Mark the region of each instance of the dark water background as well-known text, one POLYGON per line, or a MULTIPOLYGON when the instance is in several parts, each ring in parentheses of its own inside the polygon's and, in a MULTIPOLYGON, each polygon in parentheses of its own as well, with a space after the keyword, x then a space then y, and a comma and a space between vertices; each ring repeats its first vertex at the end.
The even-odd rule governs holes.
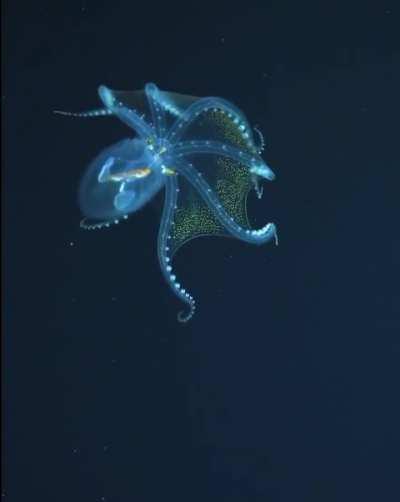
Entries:
POLYGON ((3 499, 8 502, 160 502, 246 501, 291 502, 396 502, 400 500, 400 370, 399 100, 400 78, 400 10, 397 2, 239 2, 189 3, 72 0, 55 2, 3 1, 3 192, 4 224, 3 446, 3 499), (255 223, 277 222, 281 246, 253 247, 234 240, 198 239, 178 254, 176 267, 183 283, 197 296, 199 309, 193 321, 184 328, 175 321, 180 306, 163 281, 156 258, 156 236, 160 215, 157 201, 124 225, 107 232, 81 232, 75 194, 82 171, 97 152, 127 134, 126 128, 115 120, 75 120, 52 115, 54 109, 78 110, 98 107, 96 88, 102 83, 118 89, 139 89, 148 81, 156 81, 160 88, 199 96, 218 95, 234 102, 264 131, 267 143, 265 156, 278 178, 266 187, 263 201, 249 204, 255 223))

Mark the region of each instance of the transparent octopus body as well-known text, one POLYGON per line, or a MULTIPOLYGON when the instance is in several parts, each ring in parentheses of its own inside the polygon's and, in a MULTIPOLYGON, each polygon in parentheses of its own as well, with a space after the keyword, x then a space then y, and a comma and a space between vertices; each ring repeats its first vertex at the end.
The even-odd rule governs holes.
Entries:
POLYGON ((211 235, 229 236, 254 244, 263 244, 278 238, 274 223, 267 223, 259 229, 252 229, 247 218, 246 201, 250 190, 254 189, 260 199, 263 193, 261 181, 274 179, 274 173, 261 157, 264 142, 261 132, 251 128, 244 114, 230 102, 217 97, 200 98, 160 90, 154 83, 148 83, 143 90, 126 92, 112 90, 104 86, 98 87, 103 108, 80 113, 58 112, 67 115, 82 117, 116 116, 133 131, 132 136, 104 149, 90 164, 82 178, 79 190, 79 203, 84 217, 80 227, 87 229, 105 228, 119 222, 140 209, 162 189, 165 193, 157 243, 157 252, 162 274, 175 295, 187 305, 187 309, 177 315, 181 322, 187 322, 195 313, 196 305, 194 297, 180 282, 173 267, 172 258, 182 245, 198 236, 211 235))

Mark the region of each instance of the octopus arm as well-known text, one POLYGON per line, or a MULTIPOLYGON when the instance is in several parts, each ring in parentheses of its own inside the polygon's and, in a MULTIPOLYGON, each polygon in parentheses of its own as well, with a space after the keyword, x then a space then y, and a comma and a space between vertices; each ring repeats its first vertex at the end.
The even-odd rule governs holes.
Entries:
POLYGON ((194 315, 195 309, 195 302, 193 298, 181 285, 177 280, 172 268, 172 257, 169 242, 171 238, 171 228, 174 223, 174 213, 176 208, 177 198, 179 190, 176 177, 167 177, 165 188, 165 195, 164 206, 159 230, 157 248, 158 246, 158 257, 162 273, 168 284, 177 297, 189 306, 189 311, 185 313, 180 311, 177 319, 181 322, 187 322, 194 315))
POLYGON ((275 179, 275 176, 273 172, 259 156, 253 156, 231 145, 216 141, 199 140, 201 141, 190 141, 180 142, 174 149, 174 154, 180 156, 196 154, 214 154, 229 158, 245 165, 249 168, 250 172, 269 180, 275 179))
POLYGON ((233 120, 242 125, 243 129, 250 129, 248 122, 240 110, 230 103, 221 98, 213 97, 208 97, 204 98, 200 98, 187 108, 175 122, 168 132, 167 139, 173 144, 179 141, 186 131, 189 125, 203 113, 208 111, 211 109, 215 109, 223 111, 233 120))
POLYGON ((162 106, 162 102, 160 96, 160 91, 156 85, 152 83, 148 83, 145 87, 145 91, 150 109, 154 128, 158 137, 160 138, 164 137, 166 133, 165 116, 165 112, 162 106))
POLYGON ((154 130, 135 109, 127 107, 120 101, 116 97, 113 91, 105 86, 100 86, 98 90, 99 95, 103 103, 107 109, 129 127, 135 130, 139 136, 145 139, 154 134, 154 130))
POLYGON ((108 116, 113 115, 112 111, 106 108, 100 108, 98 109, 91 110, 80 112, 73 112, 58 110, 54 110, 53 113, 66 116, 81 118, 96 118, 102 116, 108 116))

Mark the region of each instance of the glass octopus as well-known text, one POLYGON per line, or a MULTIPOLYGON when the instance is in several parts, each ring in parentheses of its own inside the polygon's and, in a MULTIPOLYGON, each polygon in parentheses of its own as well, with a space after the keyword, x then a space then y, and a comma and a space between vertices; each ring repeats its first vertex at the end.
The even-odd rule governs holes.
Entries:
POLYGON ((257 142, 244 114, 230 102, 217 97, 197 97, 162 91, 153 83, 147 83, 144 90, 128 92, 112 90, 104 86, 99 86, 99 96, 104 104, 104 108, 78 113, 56 111, 64 115, 84 117, 116 116, 136 133, 133 137, 123 140, 105 149, 91 162, 83 176, 79 191, 79 202, 84 217, 80 226, 86 229, 99 229, 118 223, 143 206, 164 187, 165 196, 157 243, 158 257, 163 275, 173 292, 188 305, 188 312, 178 314, 179 321, 188 321, 194 314, 196 307, 195 298, 179 283, 172 265, 173 256, 183 244, 196 237, 204 235, 227 235, 254 244, 263 244, 273 239, 277 242, 276 226, 270 222, 258 229, 251 229, 247 218, 246 203, 249 191, 254 188, 258 197, 262 196, 261 179, 272 180, 276 177, 261 156, 264 146, 263 136, 257 128, 257 142))

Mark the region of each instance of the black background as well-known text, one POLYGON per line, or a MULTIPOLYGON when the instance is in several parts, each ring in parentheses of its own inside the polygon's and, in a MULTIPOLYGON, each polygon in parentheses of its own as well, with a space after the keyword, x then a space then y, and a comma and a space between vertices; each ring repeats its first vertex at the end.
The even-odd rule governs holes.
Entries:
POLYGON ((108 502, 203 501, 340 502, 400 500, 400 418, 399 167, 400 11, 397 2, 196 2, 190 3, 72 0, 55 2, 3 1, 3 160, 4 254, 3 419, 3 500, 13 502, 108 502), (236 103, 267 137, 266 159, 278 177, 265 187, 263 201, 250 200, 250 211, 257 226, 273 220, 279 228, 280 245, 259 248, 229 239, 206 238, 193 241, 176 256, 179 280, 198 298, 198 311, 190 324, 182 326, 175 319, 180 306, 164 282, 156 259, 156 240, 162 195, 123 225, 101 232, 80 231, 76 192, 84 167, 102 149, 130 132, 115 119, 81 120, 52 115, 52 109, 79 110, 98 107, 97 88, 101 83, 117 89, 138 89, 151 80, 162 89, 201 96, 218 95, 236 103))

